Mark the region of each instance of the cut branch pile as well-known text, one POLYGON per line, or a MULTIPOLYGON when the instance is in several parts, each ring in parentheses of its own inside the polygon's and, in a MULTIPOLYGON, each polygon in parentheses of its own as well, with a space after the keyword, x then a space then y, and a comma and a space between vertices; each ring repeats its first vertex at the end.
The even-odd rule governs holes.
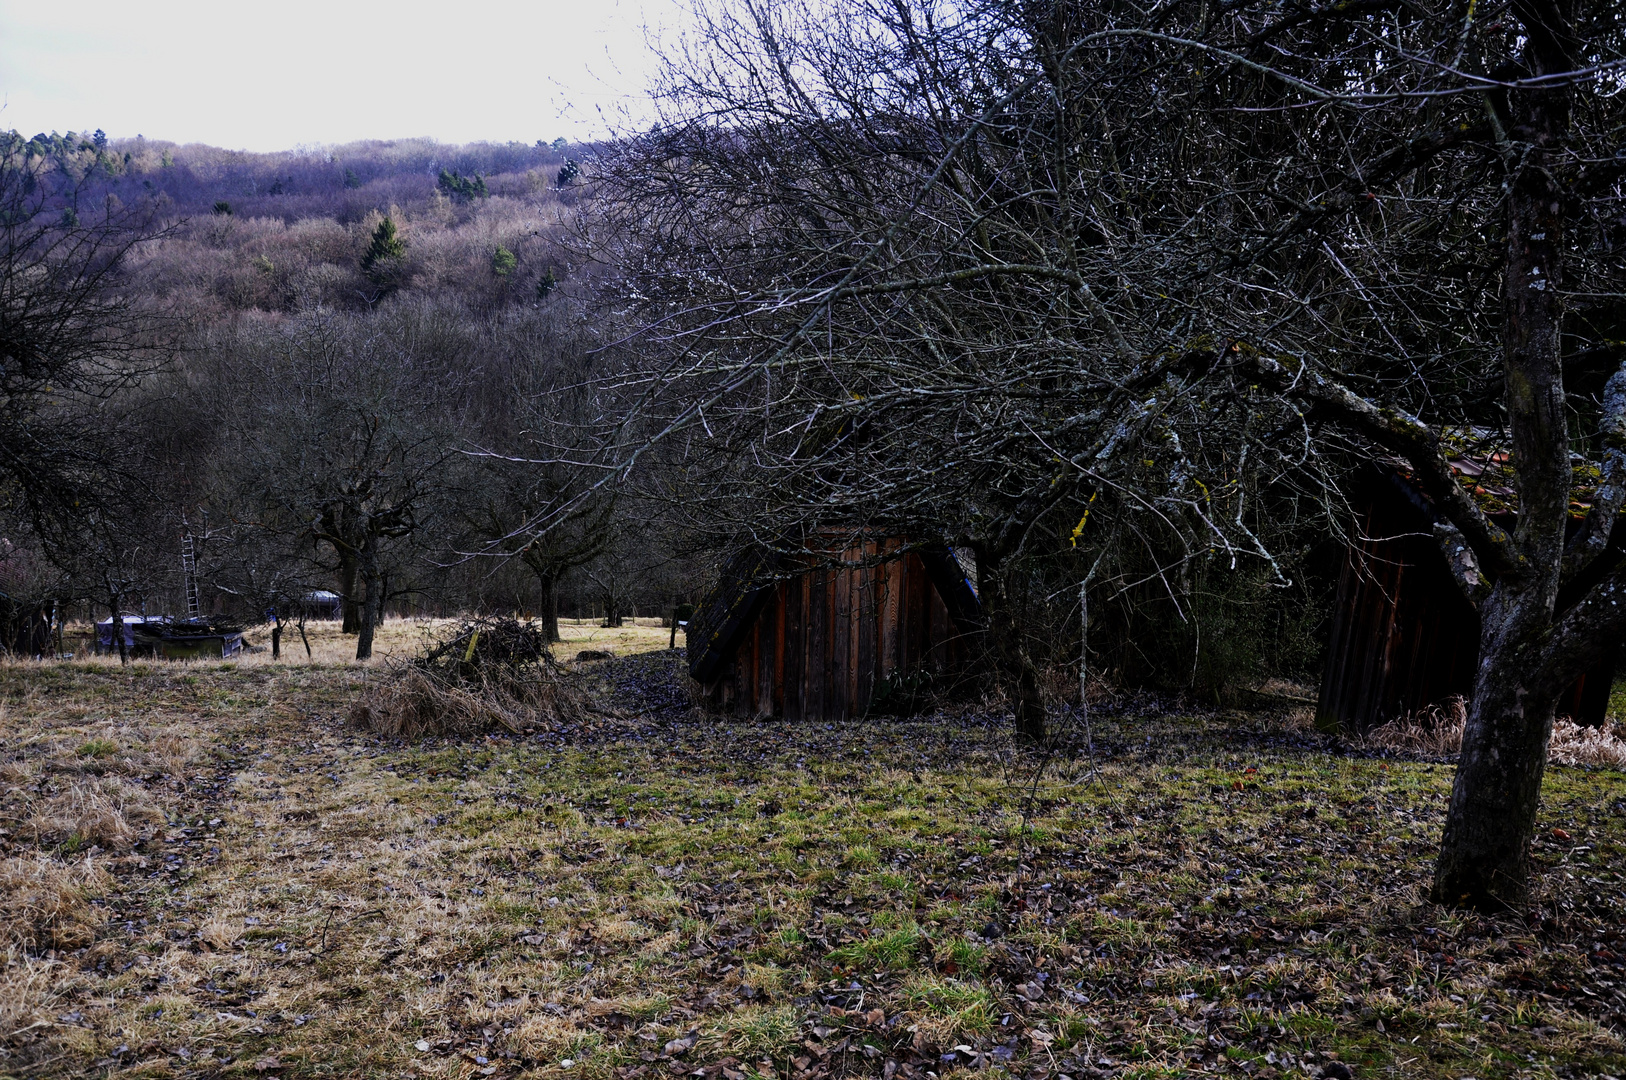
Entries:
POLYGON ((554 661, 539 626, 509 618, 470 620, 422 654, 396 666, 366 691, 351 708, 351 723, 382 735, 413 739, 427 736, 474 734, 498 728, 516 732, 578 719, 582 708, 581 691, 570 682, 571 676, 554 661))

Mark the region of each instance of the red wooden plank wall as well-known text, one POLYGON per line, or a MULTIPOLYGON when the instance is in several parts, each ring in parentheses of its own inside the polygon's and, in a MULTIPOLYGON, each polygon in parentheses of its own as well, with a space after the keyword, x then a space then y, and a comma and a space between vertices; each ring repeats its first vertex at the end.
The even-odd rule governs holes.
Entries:
POLYGON ((866 541, 842 551, 841 566, 817 568, 778 583, 735 653, 731 664, 708 690, 713 706, 745 715, 782 715, 788 718, 838 720, 864 715, 882 682, 922 670, 941 675, 970 660, 970 645, 950 616, 918 555, 885 558, 903 547, 902 539, 866 541))

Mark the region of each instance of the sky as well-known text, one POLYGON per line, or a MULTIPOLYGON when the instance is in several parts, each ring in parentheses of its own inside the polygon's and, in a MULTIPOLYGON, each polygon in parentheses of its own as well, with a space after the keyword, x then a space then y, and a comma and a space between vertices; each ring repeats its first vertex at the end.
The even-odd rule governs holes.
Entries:
POLYGON ((111 138, 134 136, 263 152, 350 141, 428 136, 449 143, 590 139, 641 121, 654 48, 680 24, 681 0, 485 0, 479 3, 358 0, 145 0, 0 0, 0 129, 32 133, 105 130, 111 138))

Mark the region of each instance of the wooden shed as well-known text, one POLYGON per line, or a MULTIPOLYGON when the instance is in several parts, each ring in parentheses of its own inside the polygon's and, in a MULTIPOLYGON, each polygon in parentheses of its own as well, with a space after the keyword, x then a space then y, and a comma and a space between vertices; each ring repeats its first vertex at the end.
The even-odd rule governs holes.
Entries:
MULTIPOLYGON (((1356 532, 1341 569, 1324 672, 1317 707, 1317 725, 1358 734, 1457 695, 1471 695, 1477 661, 1480 625, 1478 614, 1457 587, 1432 532, 1436 516, 1431 502, 1397 469, 1374 470, 1358 488, 1356 532)), ((1566 694, 1557 711, 1583 725, 1603 723, 1616 664, 1613 656, 1585 674, 1566 694)), ((1510 529, 1516 516, 1509 512, 1494 515, 1510 529)), ((1560 594, 1560 607, 1574 600, 1560 594)))
POLYGON ((902 536, 851 542, 826 558, 784 556, 748 550, 727 566, 717 587, 698 609, 687 631, 689 671, 702 687, 708 707, 721 712, 800 719, 842 720, 859 716, 927 680, 942 683, 966 672, 973 658, 973 638, 980 630, 981 614, 975 590, 955 555, 943 545, 911 545, 902 536))

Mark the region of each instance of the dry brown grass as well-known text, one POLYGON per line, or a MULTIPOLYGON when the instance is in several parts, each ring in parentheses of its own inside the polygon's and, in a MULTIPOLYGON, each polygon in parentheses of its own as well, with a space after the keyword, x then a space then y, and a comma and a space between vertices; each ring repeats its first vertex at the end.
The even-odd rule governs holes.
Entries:
MULTIPOLYGON (((1455 698, 1374 729, 1365 739, 1368 745, 1424 754, 1432 757, 1451 758, 1459 754, 1466 725, 1466 708, 1462 698, 1455 698)), ((1549 761, 1553 764, 1599 768, 1626 769, 1626 724, 1611 720, 1601 727, 1582 727, 1566 717, 1558 717, 1554 722, 1549 749, 1549 761)))
POLYGON ((41 843, 62 846, 72 850, 94 847, 112 851, 122 851, 137 843, 150 838, 164 822, 163 815, 142 788, 117 778, 110 777, 70 782, 65 790, 43 802, 26 825, 41 843))
POLYGON ((0 665, 0 858, 18 874, 67 885, 66 935, 35 931, 0 977, 0 1076, 402 1076, 512 1080, 652 1080, 736 1057, 739 1072, 814 1080, 797 1061, 875 1077, 893 1061, 893 1080, 963 1073, 913 1050, 1015 1049, 987 1075, 1169 1076, 1252 1065, 1297 1078, 1339 1052, 1365 1076, 1482 1077, 1487 1052, 1551 1079, 1553 1062, 1584 1062, 1571 1075, 1619 1074, 1626 1057, 1609 1002, 1616 973, 1594 947, 1617 921, 1626 830, 1610 807, 1626 794, 1626 774, 1559 769, 1549 775, 1538 854, 1559 891, 1572 872, 1599 908, 1551 909, 1557 930, 1487 922, 1426 906, 1421 898, 1451 776, 1442 766, 1335 754, 1190 718, 1098 719, 1099 762, 1059 759, 1017 792, 998 731, 938 721, 840 725, 664 721, 581 737, 486 736, 395 744, 341 723, 365 678, 351 665, 0 665), (42 849, 27 824, 44 804, 111 779, 140 792, 167 820, 155 836, 117 853, 42 849), (680 1060, 646 1062, 692 1030, 700 1038, 680 1060))
POLYGON ((7 947, 0 955, 0 1043, 11 1040, 29 1031, 49 1023, 49 1009, 62 990, 60 964, 54 961, 36 959, 22 949, 7 947))
POLYGON ((1567 765, 1626 769, 1626 726, 1617 722, 1596 728, 1578 726, 1563 717, 1555 722, 1548 756, 1553 763, 1567 765))
POLYGON ((352 706, 349 716, 352 724, 388 738, 418 739, 426 736, 479 734, 500 728, 516 734, 578 717, 580 708, 572 692, 557 678, 538 673, 530 679, 489 677, 474 685, 449 685, 416 668, 408 667, 373 681, 352 706))
POLYGON ((32 951, 76 949, 90 944, 107 915, 90 901, 103 895, 113 882, 106 872, 88 859, 67 863, 36 852, 0 860, 0 932, 6 945, 32 951))

